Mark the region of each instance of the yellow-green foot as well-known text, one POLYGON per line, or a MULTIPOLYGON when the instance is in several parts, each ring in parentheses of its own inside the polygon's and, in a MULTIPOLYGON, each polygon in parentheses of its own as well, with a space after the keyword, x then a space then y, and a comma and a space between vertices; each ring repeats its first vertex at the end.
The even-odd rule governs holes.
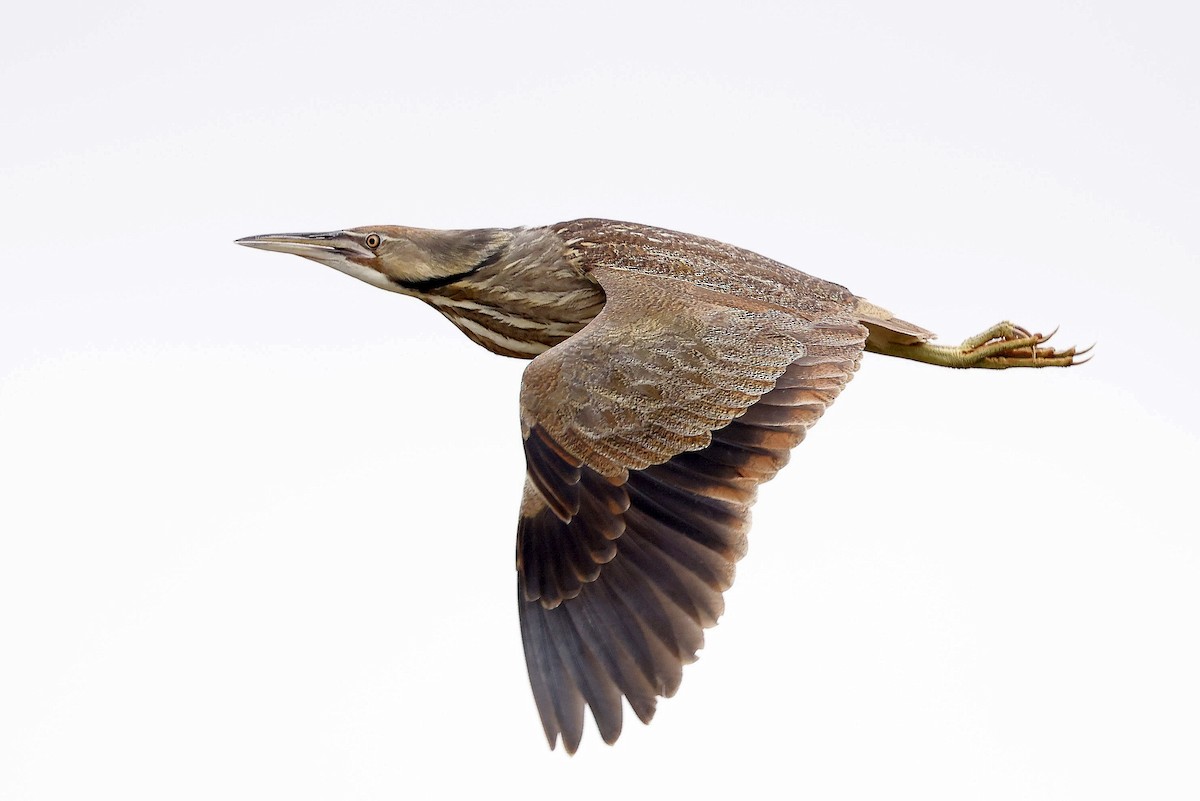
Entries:
POLYGON ((1090 351, 1091 347, 1081 350, 1071 347, 1060 351, 1045 344, 1055 332, 1046 335, 1035 333, 1006 321, 997 324, 955 346, 947 346, 922 343, 907 345, 890 345, 880 351, 890 355, 942 366, 957 368, 979 368, 1002 369, 1013 367, 1063 367, 1082 363, 1087 360, 1078 358, 1090 351))

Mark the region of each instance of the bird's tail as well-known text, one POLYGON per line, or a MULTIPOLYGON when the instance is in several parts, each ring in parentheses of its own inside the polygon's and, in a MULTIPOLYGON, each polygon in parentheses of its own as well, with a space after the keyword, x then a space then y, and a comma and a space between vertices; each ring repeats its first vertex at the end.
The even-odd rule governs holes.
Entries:
POLYGON ((869 331, 867 349, 876 352, 886 352, 886 346, 918 344, 928 342, 937 337, 934 333, 921 327, 898 318, 886 309, 859 297, 856 312, 859 320, 869 331))

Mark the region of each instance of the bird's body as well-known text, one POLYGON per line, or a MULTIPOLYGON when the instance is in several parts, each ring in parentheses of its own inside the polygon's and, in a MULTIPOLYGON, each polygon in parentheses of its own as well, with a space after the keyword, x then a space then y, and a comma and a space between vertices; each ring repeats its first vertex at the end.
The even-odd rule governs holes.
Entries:
POLYGON ((502 355, 533 359, 523 377, 520 409, 528 472, 518 526, 519 613, 531 685, 550 745, 561 735, 568 752, 577 749, 588 705, 606 742, 620 735, 622 696, 645 723, 653 716, 657 697, 671 695, 723 608, 722 593, 732 583, 734 562, 743 555, 756 486, 771 478, 856 371, 864 349, 951 367, 1067 366, 1078 354, 1043 346, 1046 338, 1004 322, 954 348, 930 344, 933 335, 838 286, 740 248, 700 237, 637 224, 585 219, 536 228, 445 231, 379 226, 320 234, 251 236, 240 244, 306 256, 373 284, 429 302, 479 345, 502 355))

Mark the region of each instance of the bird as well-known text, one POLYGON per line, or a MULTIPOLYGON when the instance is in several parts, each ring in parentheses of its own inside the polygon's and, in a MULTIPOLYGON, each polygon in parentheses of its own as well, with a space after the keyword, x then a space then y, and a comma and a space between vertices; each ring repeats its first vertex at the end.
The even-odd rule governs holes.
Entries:
POLYGON ((746 553, 750 514, 758 486, 772 478, 857 371, 864 351, 945 367, 993 369, 1063 367, 1081 363, 1088 349, 1054 349, 1043 334, 1003 321, 956 345, 934 344, 934 334, 834 284, 745 249, 708 238, 636 223, 589 218, 543 226, 444 230, 382 225, 315 233, 258 235, 235 240, 241 246, 302 256, 383 289, 421 299, 446 317, 470 339, 495 354, 531 360, 523 372, 519 403, 526 472, 515 537, 518 614, 530 686, 547 742, 575 754, 583 735, 587 707, 603 741, 613 745, 623 729, 623 701, 644 724, 654 716, 658 698, 671 696, 721 614, 737 561, 746 553))

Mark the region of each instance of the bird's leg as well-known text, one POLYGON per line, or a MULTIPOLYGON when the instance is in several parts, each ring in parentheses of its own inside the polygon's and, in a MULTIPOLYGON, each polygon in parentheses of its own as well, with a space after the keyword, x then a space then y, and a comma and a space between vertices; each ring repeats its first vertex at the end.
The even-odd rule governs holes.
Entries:
POLYGON ((1077 350, 1073 347, 1060 350, 1044 345, 1053 334, 1031 333, 1026 329, 1006 321, 997 324, 955 346, 936 345, 929 343, 902 344, 886 343, 873 344, 872 350, 892 356, 953 368, 979 368, 1002 369, 1013 367, 1062 367, 1083 363, 1077 358, 1091 349, 1077 350))

